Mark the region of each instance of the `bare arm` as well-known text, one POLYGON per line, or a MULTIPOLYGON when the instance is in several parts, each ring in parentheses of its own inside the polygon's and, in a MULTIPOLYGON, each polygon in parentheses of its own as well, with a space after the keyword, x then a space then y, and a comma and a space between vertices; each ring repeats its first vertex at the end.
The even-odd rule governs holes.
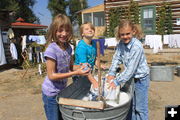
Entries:
POLYGON ((73 75, 87 75, 89 71, 90 70, 85 71, 81 70, 84 68, 80 68, 75 71, 64 73, 56 73, 55 69, 56 67, 56 61, 50 58, 47 58, 46 67, 47 65, 47 74, 49 79, 54 80, 66 78, 71 77, 73 75))
POLYGON ((94 88, 98 88, 98 84, 97 80, 93 77, 91 73, 89 73, 88 78, 91 83, 92 83, 94 88))

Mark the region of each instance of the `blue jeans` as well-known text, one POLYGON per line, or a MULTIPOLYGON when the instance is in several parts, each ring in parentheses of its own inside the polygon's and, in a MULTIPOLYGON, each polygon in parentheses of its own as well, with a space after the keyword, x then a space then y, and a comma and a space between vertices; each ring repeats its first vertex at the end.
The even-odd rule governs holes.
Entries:
POLYGON ((132 104, 132 113, 131 120, 148 120, 148 91, 150 78, 148 74, 146 77, 141 78, 137 80, 135 80, 135 87, 133 99, 132 104))
POLYGON ((59 106, 57 102, 56 101, 56 96, 46 96, 43 92, 42 94, 42 99, 44 103, 44 108, 47 120, 63 120, 63 119, 59 110, 59 106))

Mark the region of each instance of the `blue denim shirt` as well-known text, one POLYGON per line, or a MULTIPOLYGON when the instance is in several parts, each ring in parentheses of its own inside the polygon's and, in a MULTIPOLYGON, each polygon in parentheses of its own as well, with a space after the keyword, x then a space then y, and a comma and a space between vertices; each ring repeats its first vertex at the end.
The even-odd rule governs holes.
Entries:
POLYGON ((109 70, 109 73, 107 74, 117 77, 114 79, 114 83, 117 85, 120 85, 121 82, 125 82, 134 77, 135 78, 140 78, 144 77, 149 74, 149 68, 147 64, 147 62, 145 56, 143 47, 141 43, 138 39, 134 38, 132 38, 130 42, 127 44, 126 44, 121 41, 118 43, 116 51, 113 57, 112 64, 109 70), (120 66, 118 65, 123 64, 124 66, 124 71, 119 74, 116 76, 116 69, 120 66))

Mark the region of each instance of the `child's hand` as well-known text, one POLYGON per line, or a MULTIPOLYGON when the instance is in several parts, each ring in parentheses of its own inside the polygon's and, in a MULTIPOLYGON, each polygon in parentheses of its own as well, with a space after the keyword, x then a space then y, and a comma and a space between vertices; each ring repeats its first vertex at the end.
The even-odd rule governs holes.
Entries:
POLYGON ((86 76, 89 75, 90 69, 89 67, 87 70, 84 70, 85 66, 84 66, 80 67, 80 68, 76 70, 78 75, 82 75, 86 76))
POLYGON ((107 81, 105 82, 110 83, 111 81, 112 80, 116 77, 114 76, 108 75, 107 77, 107 81))
POLYGON ((91 65, 88 63, 80 63, 80 67, 83 67, 84 72, 85 71, 89 69, 87 68, 91 68, 91 65))
POLYGON ((116 86, 113 81, 112 79, 109 84, 108 89, 115 89, 116 87, 116 86))
POLYGON ((98 82, 97 81, 92 83, 93 84, 93 88, 98 88, 98 82))
POLYGON ((104 71, 105 70, 108 68, 106 65, 102 64, 101 63, 101 67, 104 71))

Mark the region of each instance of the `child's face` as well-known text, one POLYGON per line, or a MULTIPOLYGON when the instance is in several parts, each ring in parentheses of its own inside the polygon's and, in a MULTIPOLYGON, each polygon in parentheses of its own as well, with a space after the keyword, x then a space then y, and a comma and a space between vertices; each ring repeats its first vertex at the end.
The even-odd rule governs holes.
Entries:
POLYGON ((119 36, 122 41, 127 44, 128 43, 130 42, 132 37, 133 37, 133 32, 132 27, 128 26, 124 27, 119 29, 119 35, 121 36, 119 36))
POLYGON ((89 24, 85 24, 83 28, 83 31, 82 36, 85 37, 92 38, 93 37, 95 32, 91 27, 89 24))
POLYGON ((56 36, 57 40, 63 43, 67 42, 69 35, 69 30, 64 28, 60 28, 56 33, 56 36))

